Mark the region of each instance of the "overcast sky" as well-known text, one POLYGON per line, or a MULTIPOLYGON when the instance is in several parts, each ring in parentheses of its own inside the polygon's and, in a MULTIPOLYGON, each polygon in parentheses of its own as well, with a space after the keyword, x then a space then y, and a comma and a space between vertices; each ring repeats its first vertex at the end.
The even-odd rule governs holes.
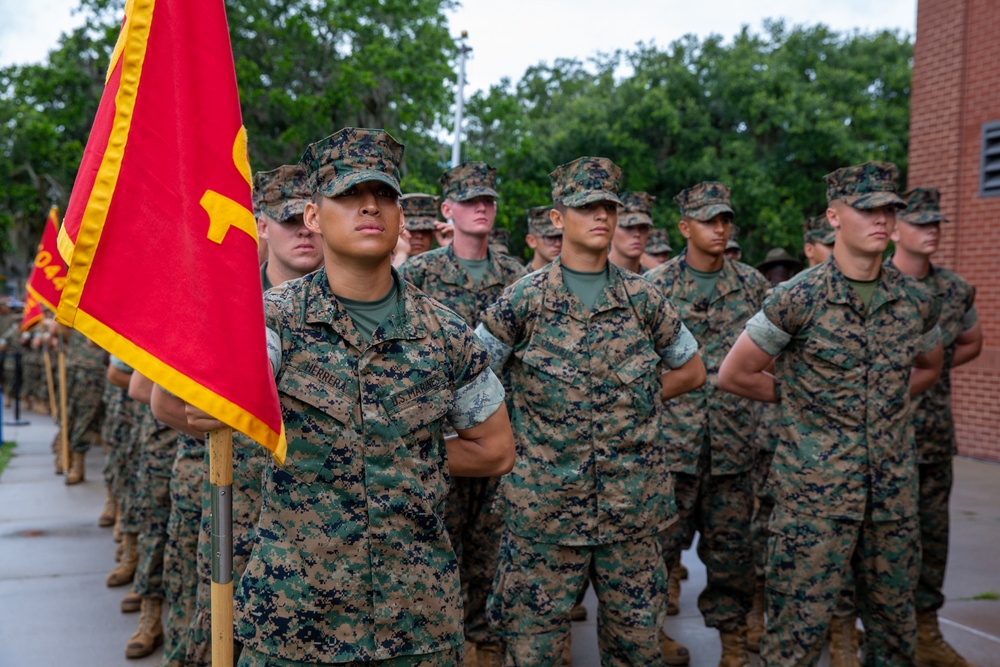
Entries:
MULTIPOLYGON (((454 36, 466 29, 473 52, 466 68, 471 92, 499 82, 505 75, 517 81, 528 66, 562 57, 586 58, 596 52, 631 48, 638 42, 653 42, 662 47, 690 32, 702 37, 715 33, 731 38, 744 24, 759 32, 764 18, 783 18, 791 25, 824 23, 839 31, 899 30, 911 35, 915 32, 917 0, 617 0, 467 0, 449 15, 454 36)), ((79 0, 0 0, 0 65, 41 61, 57 42, 60 34, 80 24, 80 17, 72 14, 79 0)))

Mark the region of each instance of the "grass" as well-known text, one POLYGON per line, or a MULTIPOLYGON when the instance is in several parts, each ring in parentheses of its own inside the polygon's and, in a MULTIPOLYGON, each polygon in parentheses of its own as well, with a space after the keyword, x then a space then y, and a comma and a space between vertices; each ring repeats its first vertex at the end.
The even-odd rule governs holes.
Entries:
POLYGON ((971 597, 971 599, 976 600, 1000 600, 1000 593, 993 591, 987 591, 989 592, 980 593, 971 597))
POLYGON ((11 441, 4 441, 0 447, 0 475, 4 471, 9 461, 13 454, 13 450, 16 445, 11 441))

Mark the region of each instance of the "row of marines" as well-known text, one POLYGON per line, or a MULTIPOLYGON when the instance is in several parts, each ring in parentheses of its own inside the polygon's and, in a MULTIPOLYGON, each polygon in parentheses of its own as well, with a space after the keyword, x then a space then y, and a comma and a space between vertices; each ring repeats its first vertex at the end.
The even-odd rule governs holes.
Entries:
MULTIPOLYGON (((664 616, 676 612, 683 551, 696 534, 708 581, 698 603, 707 625, 719 629, 723 665, 746 665, 750 648, 768 665, 815 664, 829 636, 834 664, 859 664, 856 617, 864 623, 864 664, 963 665, 936 626, 947 551, 947 507, 954 442, 947 370, 976 356, 982 341, 969 284, 931 262, 943 217, 933 189, 897 195, 895 166, 879 162, 844 168, 825 176, 829 208, 804 226, 809 269, 774 286, 754 268, 726 257, 734 215, 727 187, 715 181, 699 184, 678 194, 685 251, 644 273, 652 197, 619 192, 622 171, 607 158, 582 157, 551 172, 553 206, 530 210, 527 242, 535 256, 528 269, 490 242, 498 200, 495 170, 471 161, 443 173, 439 223, 435 197, 399 193, 401 146, 384 131, 348 128, 307 147, 301 163, 255 175, 255 206, 265 259, 261 267, 271 360, 281 398, 289 450, 283 467, 246 439, 235 446, 236 631, 240 664, 553 665, 568 659, 570 620, 588 583, 598 596, 598 637, 603 665, 688 664, 690 650, 663 632, 664 616), (891 239, 893 259, 881 261, 891 239)), ((146 655, 165 640, 164 665, 207 665, 210 550, 203 433, 219 424, 112 359, 108 372, 109 507, 124 546, 108 585, 134 583, 121 608, 142 611, 126 655, 146 655), (159 619, 167 599, 166 636, 159 619)), ((761 269, 784 268, 777 254, 761 269)))

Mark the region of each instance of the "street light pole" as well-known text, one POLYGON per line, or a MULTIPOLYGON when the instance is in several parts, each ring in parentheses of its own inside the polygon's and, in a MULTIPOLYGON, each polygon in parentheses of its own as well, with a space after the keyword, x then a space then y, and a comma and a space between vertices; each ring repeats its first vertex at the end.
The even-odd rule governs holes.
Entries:
POLYGON ((455 132, 452 150, 451 166, 454 168, 460 164, 461 160, 461 152, 462 130, 464 98, 465 72, 466 56, 473 50, 465 42, 468 36, 467 31, 462 31, 459 43, 459 72, 457 89, 456 93, 455 132))

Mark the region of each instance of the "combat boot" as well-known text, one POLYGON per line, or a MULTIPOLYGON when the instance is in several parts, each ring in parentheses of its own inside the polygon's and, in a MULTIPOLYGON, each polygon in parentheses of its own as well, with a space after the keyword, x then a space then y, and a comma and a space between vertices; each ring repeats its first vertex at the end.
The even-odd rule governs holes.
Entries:
POLYGON ((860 667, 860 661, 858 656, 859 648, 859 641, 856 630, 856 620, 852 617, 835 616, 832 617, 829 634, 830 667, 860 667))
POLYGON ((80 452, 70 451, 70 465, 65 480, 65 485, 74 485, 85 481, 85 452, 80 452))
POLYGON ((689 577, 689 571, 683 563, 679 559, 676 567, 678 571, 680 580, 687 580, 689 577))
POLYGON ((110 488, 106 488, 106 501, 102 512, 98 520, 98 525, 101 527, 109 527, 115 525, 117 513, 116 508, 116 502, 110 488))
POLYGON ((661 652, 666 664, 672 666, 681 666, 688 665, 690 661, 690 655, 689 651, 686 647, 669 636, 666 632, 661 630, 660 637, 661 652))
POLYGON ((112 538, 115 543, 121 543, 122 539, 122 515, 119 507, 119 510, 116 514, 116 520, 114 526, 112 538))
POLYGON ((719 667, 749 667, 749 655, 746 648, 746 628, 742 628, 736 631, 720 631, 720 637, 722 648, 722 652, 719 664, 719 667))
POLYGON ((131 589, 130 589, 122 599, 120 602, 120 609, 122 613, 132 613, 140 611, 141 607, 142 598, 131 589))
POLYGON ((125 533, 122 544, 124 545, 122 557, 114 569, 107 575, 106 582, 108 587, 115 587, 125 585, 132 582, 138 562, 138 555, 136 546, 137 540, 136 534, 132 533, 125 533))
POLYGON ((575 604, 571 609, 570 613, 570 617, 571 621, 585 621, 587 618, 587 608, 582 604, 575 604))
POLYGON ((976 667, 955 651, 944 639, 940 630, 936 611, 917 613, 917 624, 918 630, 916 656, 916 667, 976 667))
POLYGON ((562 658, 562 663, 563 667, 572 667, 571 633, 567 633, 566 641, 563 647, 562 658))
POLYGON ((760 649, 760 642, 765 629, 765 620, 764 616, 765 600, 765 591, 762 582, 756 582, 755 589, 751 609, 747 617, 747 626, 746 645, 748 650, 755 653, 759 653, 760 649))
POLYGON ((676 565, 670 569, 668 580, 668 595, 667 608, 666 612, 668 616, 679 615, 679 600, 681 591, 680 580, 680 568, 676 565))
POLYGON ((161 619, 161 608, 162 602, 161 598, 143 597, 141 603, 141 610, 137 629, 126 645, 125 654, 127 658, 141 658, 151 654, 163 641, 163 633, 161 619))
POLYGON ((465 643, 465 657, 463 663, 463 667, 478 667, 478 661, 476 647, 476 643, 466 640, 465 643))

